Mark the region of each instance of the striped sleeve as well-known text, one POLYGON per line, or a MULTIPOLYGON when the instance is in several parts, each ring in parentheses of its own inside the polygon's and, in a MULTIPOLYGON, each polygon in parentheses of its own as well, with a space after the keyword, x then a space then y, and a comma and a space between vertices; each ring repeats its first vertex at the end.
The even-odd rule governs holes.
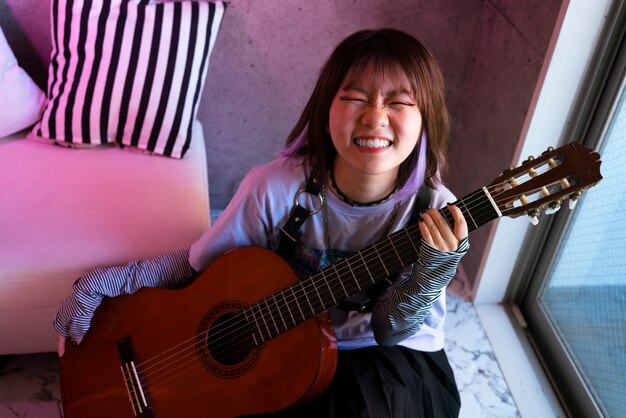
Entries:
POLYGON ((189 263, 189 248, 179 251, 168 253, 152 259, 131 261, 127 265, 95 269, 75 281, 70 294, 60 306, 53 324, 55 330, 62 335, 77 339, 82 337, 88 331, 93 314, 105 296, 110 297, 133 293, 143 287, 180 288, 189 284, 195 278, 195 273, 189 263))
POLYGON ((410 276, 391 288, 389 292, 380 300, 372 316, 372 326, 377 342, 381 345, 395 345, 418 331, 428 316, 434 301, 438 299, 454 275, 459 261, 467 252, 469 248, 469 238, 464 238, 455 252, 442 252, 429 245, 426 241, 422 240, 419 257, 410 276))

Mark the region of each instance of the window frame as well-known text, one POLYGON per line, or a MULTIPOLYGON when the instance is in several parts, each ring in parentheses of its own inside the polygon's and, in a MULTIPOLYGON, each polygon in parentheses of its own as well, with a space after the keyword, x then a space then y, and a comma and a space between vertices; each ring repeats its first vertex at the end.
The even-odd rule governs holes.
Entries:
MULTIPOLYGON (((524 264, 518 277, 532 277, 528 283, 512 283, 507 292, 507 300, 513 300, 519 307, 527 323, 526 333, 563 408, 569 416, 602 417, 608 415, 595 400, 591 389, 587 386, 551 322, 549 315, 537 300, 546 284, 559 247, 562 243, 573 218, 572 211, 562 210, 542 224, 542 228, 532 235, 526 260, 534 260, 524 264)), ((611 12, 611 17, 603 31, 600 43, 593 60, 595 64, 588 72, 584 85, 570 118, 572 123, 565 133, 565 138, 580 138, 585 146, 598 150, 601 146, 621 94, 626 94, 624 87, 626 79, 626 1, 622 0, 615 3, 611 12)))

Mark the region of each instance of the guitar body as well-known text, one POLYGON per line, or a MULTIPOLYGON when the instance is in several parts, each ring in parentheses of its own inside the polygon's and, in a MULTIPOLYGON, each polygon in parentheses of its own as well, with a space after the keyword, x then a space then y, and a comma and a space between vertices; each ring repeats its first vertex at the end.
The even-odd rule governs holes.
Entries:
POLYGON ((229 252, 212 264, 193 284, 181 290, 143 289, 134 294, 105 300, 96 313, 90 330, 78 347, 67 346, 65 355, 61 360, 61 389, 65 418, 152 416, 162 418, 178 418, 203 416, 231 417, 277 411, 314 398, 323 392, 332 379, 336 364, 336 342, 329 318, 324 315, 314 317, 254 348, 245 348, 236 341, 221 349, 222 356, 214 356, 206 337, 210 338, 211 327, 249 306, 299 281, 294 272, 280 257, 265 249, 254 247, 244 247, 229 252), (129 338, 132 345, 132 355, 146 393, 139 393, 124 376, 118 341, 129 338), (129 399, 131 395, 139 398, 145 396, 150 404, 150 410, 144 412, 140 406, 134 411, 129 399))

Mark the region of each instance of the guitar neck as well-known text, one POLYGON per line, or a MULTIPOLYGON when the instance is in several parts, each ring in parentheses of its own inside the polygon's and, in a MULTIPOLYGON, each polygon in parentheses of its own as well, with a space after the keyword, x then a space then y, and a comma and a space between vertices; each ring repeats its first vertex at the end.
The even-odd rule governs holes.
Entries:
MULTIPOLYGON (((397 273, 417 261, 421 239, 419 226, 415 223, 404 228, 305 279, 266 298, 251 306, 243 312, 247 322, 252 325, 255 340, 260 344, 313 317, 337 305, 353 295, 397 273)), ((470 232, 501 216, 496 203, 486 188, 482 188, 458 200, 453 204, 460 208, 467 222, 470 232)), ((453 218, 448 207, 439 210, 452 228, 453 218)))

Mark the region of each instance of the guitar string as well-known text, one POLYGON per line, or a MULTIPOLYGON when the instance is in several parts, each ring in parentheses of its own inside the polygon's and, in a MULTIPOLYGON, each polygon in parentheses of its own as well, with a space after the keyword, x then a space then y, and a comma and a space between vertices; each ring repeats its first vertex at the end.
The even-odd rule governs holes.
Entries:
MULTIPOLYGON (((503 184, 505 184, 508 182, 504 182, 499 184, 489 186, 489 188, 495 190, 503 184)), ((481 189, 480 189, 473 193, 479 195, 477 198, 481 199, 485 199, 480 194, 481 189)), ((468 201, 460 200, 461 202, 466 203, 472 203, 471 199, 468 201)), ((486 210, 491 211, 492 208, 489 206, 487 206, 486 210)), ((478 212, 473 214, 478 214, 476 213, 480 214, 480 212, 478 212)), ((493 195, 497 197, 499 195, 493 195)), ((484 213, 484 209, 482 212, 484 213)), ((260 310, 263 308, 259 308, 260 310)), ((520 195, 517 196, 521 196, 521 193, 520 195)), ((510 200, 510 197, 509 199, 506 200, 510 200)), ((469 195, 472 196, 472 194, 469 195)), ((530 177, 532 176, 527 176, 530 177)), ((303 292, 306 293, 308 292, 303 292)))
MULTIPOLYGON (((384 247, 380 247, 380 246, 377 248, 382 249, 386 249, 384 247)), ((177 347, 172 347, 175 348, 177 347)), ((145 363, 148 361, 144 362, 145 363)))
POLYGON ((196 367, 195 356, 192 358, 187 358, 183 364, 178 363, 174 373, 170 374, 167 379, 164 380, 162 379, 157 382, 150 382, 151 386, 155 387, 155 391, 166 390, 168 386, 167 385, 175 384, 177 378, 181 378, 183 376, 188 377, 191 375, 188 373, 195 374, 203 369, 200 367, 196 367))
MULTIPOLYGON (((286 306, 288 306, 288 300, 283 298, 284 305, 286 306)), ((284 306, 282 307, 281 308, 280 304, 275 305, 280 309, 284 309, 284 306)), ((296 321, 294 319, 292 315, 292 322, 294 322, 294 326, 296 321)), ((262 308, 259 307, 259 312, 262 312, 262 308)), ((285 330, 288 328, 285 323, 285 330)), ((277 327, 277 332, 278 330, 280 334, 280 331, 277 327)), ((269 312, 270 314, 271 316, 271 312, 269 312)), ((314 283, 310 283, 313 284, 314 286, 314 283)), ((286 311, 285 314, 286 316, 286 311)), ((240 320, 239 322, 241 322, 240 320)), ((179 352, 178 354, 180 354, 179 352)), ((327 284, 328 286, 328 283, 327 284)), ((332 293, 332 290, 331 291, 332 293)), ((269 310, 269 307, 268 308, 269 310)), ((283 321, 284 323, 284 320, 283 321)), ((268 330, 269 332, 269 329, 268 330)))
MULTIPOLYGON (((199 368, 195 368, 197 369, 191 373, 194 374, 199 372, 203 369, 199 368)), ((193 368, 193 365, 190 366, 192 367, 188 367, 187 370, 182 370, 183 373, 185 373, 191 368, 193 368)), ((181 371, 179 368, 179 372, 181 371)), ((171 377, 175 377, 177 376, 173 376, 171 377)), ((189 376, 188 373, 187 376, 189 376)))
MULTIPOLYGON (((287 302, 287 300, 283 295, 283 300, 288 307, 287 302)), ((294 323, 295 326, 295 321, 290 311, 290 316, 292 316, 292 320, 294 323)), ((285 330, 288 328, 284 322, 284 318, 283 320, 281 315, 281 319, 282 319, 285 326, 286 326, 285 330)), ((329 285, 324 276, 324 278, 328 287, 329 285)), ((315 286, 315 283, 313 282, 310 283, 315 286)), ((261 312, 261 308, 259 306, 259 312, 261 312)), ((303 287, 303 291, 306 293, 305 289, 303 287)), ((276 306, 280 308, 280 307, 277 303, 276 306)), ((271 312, 268 311, 268 312, 271 316, 271 312)), ((332 291, 329 287, 329 291, 330 289, 332 294, 332 291)), ((400 257, 399 257, 401 262, 402 262, 400 257)), ((510 201, 510 197, 508 200, 510 201)), ((279 333, 281 332, 277 329, 279 332, 279 333)), ((294 299, 297 300, 297 299, 298 298, 294 299)), ((269 332, 269 328, 268 331, 269 332)), ((270 338, 271 336, 270 334, 270 338)), ((410 236, 409 237, 410 239, 410 236)), ((282 291, 281 292, 282 294, 282 291)), ((323 307, 323 304, 322 305, 323 307)), ((269 309, 269 306, 268 307, 269 309)), ((259 330, 260 332, 260 329, 259 330)), ((271 334, 271 332, 270 333, 271 334)))
MULTIPOLYGON (((332 288, 331 290, 328 282, 322 273, 322 277, 323 277, 325 281, 327 286, 328 286, 331 293, 332 295, 332 288)), ((480 198, 480 189, 472 194, 469 195, 470 198, 473 194, 478 194, 477 198, 480 198)), ((289 311, 292 318, 292 322, 294 322, 294 326, 296 325, 296 321, 294 319, 292 313, 291 315, 291 311, 289 311)), ((284 301, 286 306, 288 306, 288 301, 283 295, 283 301, 284 301)), ((285 331, 289 328, 284 321, 281 314, 281 319, 282 319, 285 326, 286 327, 284 331, 285 331)), ((403 265, 405 264, 402 260, 399 254, 396 254, 403 265)), ((407 230, 406 234, 410 241, 411 240, 412 241, 410 237, 410 234, 407 230)), ((194 374, 202 370, 202 368, 196 368, 196 370, 194 373, 194 374)), ((498 186, 496 185, 492 186, 489 187, 495 190, 496 190, 498 186)), ((444 214, 444 216, 448 222, 450 222, 449 218, 448 220, 446 214, 444 214)), ((306 297, 306 293, 307 293, 304 287, 302 289, 306 297)), ((280 308, 278 309, 284 309, 279 306, 279 305, 275 303, 276 307, 280 308)), ((315 281, 311 281, 311 283, 315 288, 315 281)), ((298 298, 297 298, 294 293, 294 299, 296 302, 298 298)), ((192 368, 196 364, 195 362, 195 360, 191 366, 192 368)), ((506 199, 506 201, 510 201, 511 199, 510 197, 506 199)), ((487 205, 487 209, 489 210, 493 209, 488 206, 487 205)), ((179 366, 176 370, 181 371, 180 367, 179 366)), ((272 312, 270 311, 267 312, 271 315, 272 315, 272 312)), ((468 203, 466 201, 460 200, 464 203, 468 203)), ((324 306, 323 301, 319 300, 322 302, 322 307, 324 306)), ((259 306, 259 312, 261 312, 261 308, 259 306)), ((492 197, 496 197, 499 195, 495 195, 492 197)), ((501 202, 504 200, 499 200, 497 201, 501 202)), ((478 214, 475 211, 474 215, 478 214)), ((413 245, 415 247, 414 243, 412 242, 411 242, 413 245)), ((271 335, 271 331, 270 334, 270 338, 272 338, 271 335)), ((186 372, 186 370, 181 370, 184 372, 186 372)), ((172 375, 171 377, 177 377, 173 375, 172 375)), ((449 212, 447 214, 451 216, 449 212)), ((408 229, 406 228, 402 229, 404 230, 408 229)), ((282 293, 283 291, 284 290, 279 291, 282 293)), ((277 329, 279 332, 280 335, 280 330, 277 329)), ((522 195, 518 195, 516 196, 520 196, 522 195)), ((393 243, 391 243, 392 245, 393 247, 393 243)), ((485 210, 481 211, 484 212, 484 211, 485 210)), ((241 319, 241 317, 238 318, 241 319)), ((261 331, 260 328, 259 331, 261 331)), ((268 308, 269 310, 269 305, 268 308)), ((269 328, 268 331, 269 333, 269 328)))
MULTIPOLYGON (((175 384, 177 378, 183 378, 182 375, 189 377, 189 372, 191 371, 193 375, 203 369, 195 366, 195 361, 191 364, 181 364, 176 368, 177 374, 171 374, 168 379, 164 381, 158 382, 158 387, 167 388, 167 383, 175 384), (182 368, 182 366, 186 366, 186 369, 182 368), (196 367, 196 371, 191 370, 196 367)), ((190 363, 194 359, 189 359, 186 363, 190 363)))
MULTIPOLYGON (((279 328, 274 320, 272 320, 272 322, 277 330, 279 335, 281 332, 281 330, 277 328, 279 328)), ((283 331, 287 330, 289 328, 282 317, 281 315, 281 319, 285 327, 283 331)), ((285 302, 284 306, 288 306, 288 302, 290 302, 285 298, 283 296, 283 302, 285 302)), ((280 309, 284 309, 284 307, 280 308, 282 307, 280 305, 275 303, 275 306, 279 308, 280 309)), ((292 317, 292 321, 294 324, 295 326, 296 322, 291 314, 289 315, 292 317)), ((314 286, 315 288, 316 283, 313 281, 312 280, 310 284, 314 286)), ((271 317, 272 315, 272 314, 271 310, 268 310, 267 314, 268 313, 271 317)), ((268 328, 268 332, 270 335, 270 339, 271 337, 272 331, 269 330, 269 326, 268 328)), ((305 297, 307 292, 306 291, 304 287, 303 290, 304 294, 305 292, 305 297)), ((263 308, 259 307, 259 312, 262 312, 263 308)), ((480 198, 480 190, 474 193, 478 193, 478 194, 480 198)), ((493 186, 489 187, 494 189, 498 186, 493 186)), ((239 322, 241 322, 241 317, 235 319, 239 319, 238 323, 239 322)), ((298 298, 293 299, 297 301, 298 298)), ((322 304, 322 308, 324 306, 323 302, 322 304)), ((332 294, 332 290, 330 289, 328 290, 331 290, 331 294, 332 294)), ((260 332, 262 333, 263 332, 259 329, 260 332)), ((248 348, 244 347, 242 348, 246 349, 248 348)), ((327 287, 329 284, 330 283, 327 283, 327 287)), ((399 260, 403 263, 401 259, 399 260)), ((377 249, 381 249, 379 248, 377 247, 377 249)), ((265 315, 265 314, 266 313, 262 314, 265 315)), ((247 325, 247 324, 248 323, 244 324, 247 325)), ((286 311, 285 314, 286 316, 286 311)), ((269 305, 268 308, 269 309, 269 305)))
POLYGON ((164 380, 162 379, 158 381, 151 381, 150 384, 155 390, 152 392, 156 393, 165 390, 173 384, 175 384, 177 378, 183 378, 183 376, 186 378, 192 375, 201 371, 202 369, 201 367, 197 367, 197 363, 195 361, 195 356, 192 358, 188 358, 186 362, 181 365, 179 361, 175 370, 164 380))
POLYGON ((187 358, 184 363, 178 362, 177 366, 174 372, 169 375, 166 379, 161 379, 156 382, 150 382, 151 387, 153 387, 156 394, 164 390, 166 390, 172 385, 176 384, 177 380, 188 378, 202 371, 202 367, 198 367, 195 358, 187 358))
MULTIPOLYGON (((289 301, 288 302, 287 298, 282 298, 284 303, 283 310, 285 305, 286 306, 287 306, 289 301)), ((336 285, 335 281, 331 278, 331 282, 329 284, 327 280, 326 281, 328 287, 332 282, 335 286, 336 285)), ((316 285, 315 281, 311 280, 309 284, 315 287, 316 287, 316 285)), ((285 327, 283 331, 289 328, 286 324, 284 320, 285 319, 282 319, 283 325, 287 326, 285 327)), ((306 287, 308 287, 308 283, 307 286, 303 287, 302 291, 304 292, 306 297, 307 290, 306 292, 306 287)), ((271 321, 274 323, 277 330, 280 335, 280 330, 278 326, 276 325, 274 321, 271 321)), ((384 246, 382 247, 377 247, 378 250, 384 250, 386 247, 384 246)), ((240 315, 239 317, 235 317, 235 319, 239 319, 238 323, 242 321, 240 315)), ((290 316, 292 317, 292 321, 295 326, 296 322, 291 314, 290 316)), ((462 201, 468 204, 472 201, 470 200, 466 201, 462 201)), ((280 309, 282 308, 279 304, 274 304, 280 309)), ((269 311, 267 312, 271 317, 272 313, 273 312, 269 311)), ((263 309, 259 307, 259 312, 263 312, 263 309)), ((221 338, 228 337, 228 335, 222 335, 221 338)), ((376 276, 377 275, 383 272, 375 272, 376 276)), ((271 332, 268 327, 268 331, 270 334, 270 338, 272 332, 271 332)), ((492 186, 490 188, 494 189, 498 186, 492 186)), ((295 300, 298 301, 299 297, 295 297, 294 301, 295 300)), ((480 194, 480 190, 474 193, 476 193, 480 194)), ((144 365, 150 361, 147 361, 143 363, 144 365)), ((379 258, 378 254, 377 256, 373 257, 374 258, 379 258)), ((223 329, 222 331, 227 331, 227 329, 223 329)), ((266 313, 263 313, 264 316, 266 316, 266 313)), ((401 259, 399 260, 403 263, 404 263, 401 259)), ((176 354, 178 355, 181 353, 179 352, 176 354)), ((244 349, 248 349, 245 346, 244 349)), ((389 248, 387 245, 387 250, 389 248)), ((332 291, 330 288, 331 292, 332 294, 332 291)), ((190 347, 188 348, 192 348, 194 347, 190 347)), ((471 194, 470 197, 472 196, 471 194)), ((396 251, 395 249, 394 252, 396 251)), ((384 254, 387 255, 389 254, 384 254)), ((323 290, 323 285, 322 288, 323 290)), ((322 306, 323 308, 323 303, 322 306)), ((286 316, 286 311, 285 314, 286 316)), ((260 330, 259 331, 262 333, 260 330)), ((147 373, 146 376, 147 378, 147 373)))
MULTIPOLYGON (((282 297, 285 306, 288 305, 289 300, 288 302, 287 298, 286 298, 282 297)), ((306 289, 308 285, 302 288, 302 290, 306 297, 306 293, 308 293, 306 289)), ((315 281, 311 281, 310 284, 311 285, 315 287, 316 287, 316 285, 315 281)), ((384 247, 377 247, 378 250, 383 250, 386 248, 384 247)), ((292 317, 292 321, 290 322, 294 322, 294 326, 296 322, 294 319, 292 315, 289 315, 292 317)), ((235 319, 239 319, 238 323, 239 322, 241 322, 241 317, 235 317, 235 319)), ((226 328, 221 330, 223 334, 224 331, 228 331, 228 328, 226 328)), ((259 307, 259 312, 263 312, 263 308, 259 307)), ((294 300, 298 302, 299 297, 295 297, 294 300)), ((282 307, 278 304, 274 304, 280 309, 282 307)), ((228 337, 228 335, 223 335, 222 334, 221 338, 226 337, 228 337)), ((271 338, 271 334, 273 332, 269 330, 269 327, 268 330, 271 338)), ((271 311, 266 312, 271 316, 272 315, 271 311)), ((147 361, 143 363, 144 365, 150 362, 148 361, 147 361)), ((280 334, 280 331, 276 325, 275 326, 279 332, 280 334)), ((331 281, 331 283, 332 283, 336 285, 337 284, 331 281)), ((266 316, 266 313, 263 313, 264 316, 266 316)), ((283 320, 283 324, 286 325, 284 322, 284 318, 283 320)), ((285 330, 289 328, 287 327, 286 326, 285 330)), ((262 334, 262 330, 259 330, 261 333, 262 334)), ((373 258, 378 258, 378 256, 377 256, 373 258)), ((175 354, 180 354, 180 352, 179 352, 175 354)), ((266 323, 268 322, 266 318, 266 323)), ((377 273, 378 275, 378 272, 374 272, 377 273)), ((274 321, 271 322, 275 323, 274 321)), ((284 310, 284 305, 283 308, 284 310)), ((286 311, 285 314, 286 316, 286 311)))

